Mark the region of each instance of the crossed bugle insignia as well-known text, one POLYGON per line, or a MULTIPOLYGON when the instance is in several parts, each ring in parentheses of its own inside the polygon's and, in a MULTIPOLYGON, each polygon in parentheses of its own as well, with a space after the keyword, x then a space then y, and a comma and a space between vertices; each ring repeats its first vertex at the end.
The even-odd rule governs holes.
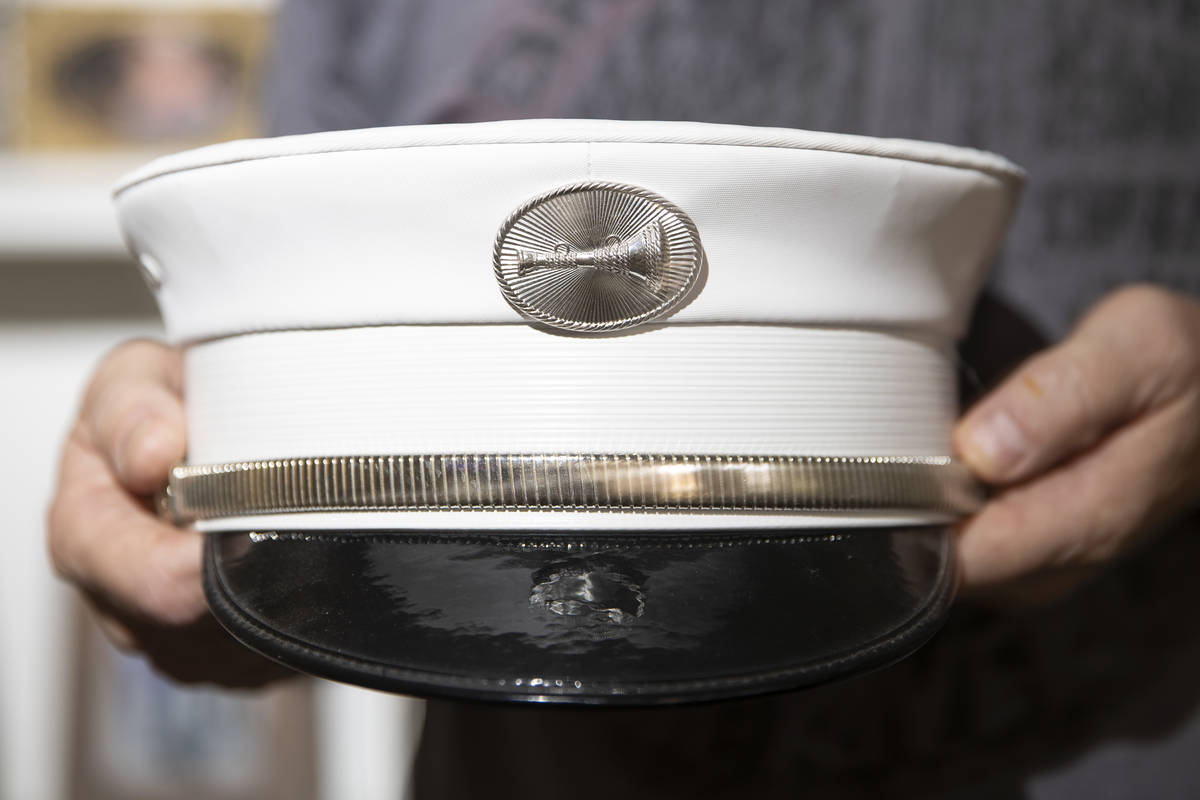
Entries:
POLYGON ((493 251, 494 273, 505 299, 526 318, 557 329, 581 332, 604 332, 631 328, 666 315, 689 298, 705 262, 696 225, 678 206, 648 190, 626 184, 590 182, 565 186, 534 198, 513 212, 501 227, 493 251))

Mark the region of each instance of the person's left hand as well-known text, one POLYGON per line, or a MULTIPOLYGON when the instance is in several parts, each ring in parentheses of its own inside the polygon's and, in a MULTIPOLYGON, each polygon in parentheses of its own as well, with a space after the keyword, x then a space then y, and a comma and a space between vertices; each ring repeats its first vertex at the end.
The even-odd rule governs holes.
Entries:
POLYGON ((1200 305, 1193 299, 1157 288, 1133 287, 1117 291, 1099 304, 1063 343, 1032 358, 968 412, 955 429, 955 446, 969 468, 997 490, 982 510, 962 525, 958 541, 964 592, 1006 604, 1025 605, 1054 599, 1137 544, 1147 534, 1200 505, 1200 305))

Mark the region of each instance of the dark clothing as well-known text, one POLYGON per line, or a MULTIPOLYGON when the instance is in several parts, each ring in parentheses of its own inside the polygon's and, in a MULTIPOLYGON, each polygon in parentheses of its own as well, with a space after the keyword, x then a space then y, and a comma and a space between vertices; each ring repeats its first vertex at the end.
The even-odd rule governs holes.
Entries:
MULTIPOLYGON (((1054 338, 1063 335, 1083 310, 1116 285, 1145 279, 1195 293, 1200 287, 1200 1, 1162 0, 1132 4, 1089 0, 577 0, 293 0, 282 14, 272 102, 277 132, 538 116, 673 119, 783 126, 934 140, 995 150, 1028 168, 1031 180, 991 286, 994 292, 1054 338)), ((1199 624, 1200 584, 1190 578, 1200 554, 1195 520, 1189 532, 1169 534, 1062 603, 1037 613, 1000 615, 963 607, 929 647, 892 668, 823 689, 747 702, 657 711, 568 711, 430 702, 416 780, 418 797, 933 797, 1200 797, 1199 624)), ((998 347, 1020 350, 1011 328, 988 328, 985 313, 974 332, 994 361, 998 347)))

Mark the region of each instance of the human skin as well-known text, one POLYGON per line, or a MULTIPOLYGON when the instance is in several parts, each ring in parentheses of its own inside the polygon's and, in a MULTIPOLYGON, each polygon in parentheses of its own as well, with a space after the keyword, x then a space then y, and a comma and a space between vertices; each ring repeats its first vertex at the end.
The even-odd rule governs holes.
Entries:
MULTIPOLYGON (((1053 601, 1172 521, 1200 506, 1200 302, 1151 286, 1120 289, 1100 302, 1065 341, 1032 357, 963 416, 954 432, 955 446, 965 463, 994 491, 983 509, 960 525, 957 538, 964 596, 994 605, 1020 607, 1053 601)), ((48 515, 48 552, 57 574, 79 588, 106 634, 119 648, 142 651, 161 671, 178 680, 255 687, 290 673, 241 646, 221 630, 207 611, 201 585, 201 535, 169 525, 154 514, 150 498, 165 483, 169 468, 183 458, 186 445, 179 352, 162 344, 141 340, 120 345, 97 366, 63 451, 57 488, 48 515)))

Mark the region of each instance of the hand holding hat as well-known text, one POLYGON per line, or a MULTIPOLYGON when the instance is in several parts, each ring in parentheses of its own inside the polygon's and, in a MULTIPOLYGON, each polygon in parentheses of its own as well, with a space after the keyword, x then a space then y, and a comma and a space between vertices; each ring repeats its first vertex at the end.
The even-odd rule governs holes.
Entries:
POLYGON ((185 656, 204 617, 196 579, 216 620, 247 646, 300 670, 386 690, 470 698, 594 704, 674 703, 794 689, 889 664, 921 646, 945 619, 958 579, 994 589, 1050 568, 1114 556, 1136 531, 1189 503, 1196 459, 1194 307, 1171 297, 1112 304, 971 413, 958 438, 959 450, 985 481, 1009 486, 956 537, 953 525, 983 500, 967 469, 951 455, 955 404, 953 345, 1014 208, 1024 173, 1001 156, 930 143, 691 123, 541 120, 354 131, 226 144, 160 159, 121 180, 114 196, 132 252, 163 267, 153 287, 176 352, 141 343, 117 352, 98 372, 67 455, 50 527, 55 564, 88 591, 117 634, 175 672, 206 671, 215 651, 185 656), (170 513, 204 532, 202 540, 151 520, 145 495, 160 484, 187 441, 187 463, 170 470, 170 513), (178 399, 181 370, 187 374, 186 427, 178 399))
MULTIPOLYGON (((965 591, 1000 603, 1022 604, 1050 600, 1138 543, 1146 532, 1197 505, 1200 477, 1200 309, 1194 300, 1158 289, 1132 288, 1115 293, 1100 304, 1065 342, 1033 358, 961 420, 956 437, 962 455, 982 479, 1001 488, 984 509, 962 525, 959 544, 965 591)), ((49 518, 49 548, 56 570, 86 593, 106 633, 118 647, 142 649, 161 670, 177 678, 253 686, 290 673, 239 646, 209 618, 200 583, 200 536, 163 524, 150 508, 149 499, 184 451, 184 422, 179 396, 179 356, 175 350, 145 341, 125 344, 100 363, 64 450, 60 480, 49 518)))
POLYGON ((118 347, 99 364, 88 387, 78 417, 64 446, 57 489, 48 517, 50 557, 57 573, 80 588, 109 639, 119 648, 143 651, 155 666, 170 677, 184 682, 209 681, 234 686, 257 686, 292 673, 234 642, 209 614, 201 585, 201 538, 192 531, 177 528, 161 520, 152 510, 152 496, 165 483, 168 470, 184 456, 185 432, 179 352, 151 341, 132 341, 118 347))
POLYGON ((1152 531, 1200 504, 1200 306, 1191 298, 1152 287, 1131 287, 1113 293, 1087 315, 1067 340, 1031 359, 968 413, 956 429, 956 443, 963 458, 980 478, 999 489, 984 509, 963 524, 959 544, 965 589, 1005 605, 1044 602, 1061 594, 1138 543, 1152 531))

